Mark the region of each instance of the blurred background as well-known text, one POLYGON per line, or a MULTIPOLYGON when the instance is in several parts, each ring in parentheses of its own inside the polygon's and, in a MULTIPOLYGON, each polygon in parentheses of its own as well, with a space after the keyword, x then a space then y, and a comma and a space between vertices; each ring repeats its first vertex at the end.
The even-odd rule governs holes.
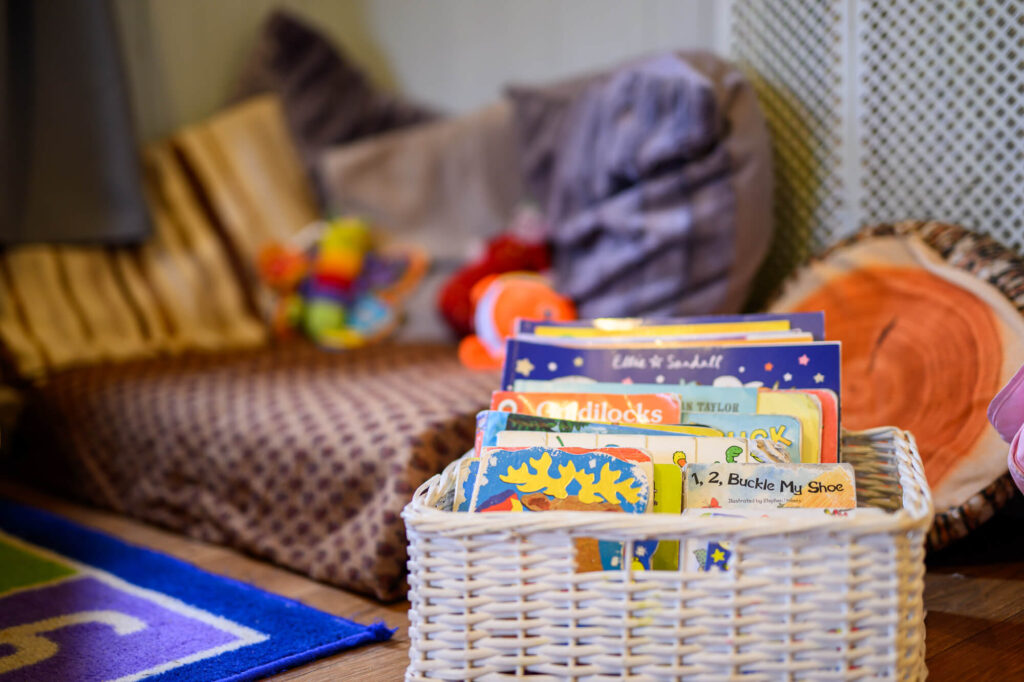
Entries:
POLYGON ((400 512, 412 491, 473 445, 473 418, 497 384, 484 370, 500 367, 515 317, 675 317, 824 309, 829 338, 843 342, 844 426, 895 424, 916 433, 939 514, 929 539, 934 550, 955 542, 1017 497, 1007 467, 1006 437, 989 426, 985 408, 1024 360, 1024 3, 1002 0, 515 0, 0 0, 0 425, 15 475, 44 488, 261 557, 350 590, 388 601, 404 596, 405 543, 400 512), (259 499, 272 499, 285 520, 269 533, 259 499), (330 471, 321 478, 304 473, 306 454, 330 471), (293 523, 308 525, 307 545, 294 547, 293 523), (360 526, 366 506, 385 521, 360 526), (196 508, 199 495, 224 507, 196 508), (318 549, 327 537, 345 552, 318 549))
POLYGON ((170 133, 178 126, 209 116, 225 103, 258 36, 261 24, 272 9, 286 9, 308 20, 345 50, 378 87, 401 93, 446 112, 463 113, 493 101, 508 82, 544 82, 612 66, 624 59, 661 50, 692 49, 724 50, 728 4, 711 0, 565 1, 525 0, 509 3, 445 0, 423 3, 400 0, 346 0, 338 3, 319 0, 223 0, 215 1, 115 0, 114 7, 121 27, 135 115, 143 140, 170 133))

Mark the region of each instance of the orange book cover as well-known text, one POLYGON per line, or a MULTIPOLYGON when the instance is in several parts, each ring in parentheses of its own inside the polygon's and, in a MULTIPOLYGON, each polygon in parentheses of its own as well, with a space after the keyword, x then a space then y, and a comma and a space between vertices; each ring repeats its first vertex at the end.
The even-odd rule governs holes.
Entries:
POLYGON ((492 394, 491 410, 520 413, 565 420, 596 422, 648 424, 678 424, 681 413, 681 405, 679 396, 667 393, 630 395, 555 393, 504 391, 497 391, 492 394))
POLYGON ((822 429, 820 463, 838 463, 839 429, 838 400, 835 392, 827 389, 793 389, 794 391, 807 393, 815 396, 819 399, 822 409, 822 429))

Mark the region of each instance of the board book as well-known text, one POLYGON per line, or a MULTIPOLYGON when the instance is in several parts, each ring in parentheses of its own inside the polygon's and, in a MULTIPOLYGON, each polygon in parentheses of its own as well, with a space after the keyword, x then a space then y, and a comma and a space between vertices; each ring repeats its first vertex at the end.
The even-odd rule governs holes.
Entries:
MULTIPOLYGON (((824 340, 824 312, 817 311, 797 313, 760 313, 748 314, 704 315, 664 318, 600 318, 558 322, 539 320, 518 320, 515 328, 516 334, 536 334, 558 336, 586 335, 590 329, 599 331, 611 336, 652 335, 651 328, 669 327, 677 329, 681 326, 703 326, 703 333, 709 333, 713 330, 708 325, 744 323, 784 322, 783 330, 799 330, 810 333, 815 340, 824 340)), ((754 327, 739 328, 747 333, 758 329, 754 327)))
POLYGON ((755 509, 782 508, 856 508, 855 478, 853 468, 848 464, 766 464, 750 465, 719 463, 693 463, 684 469, 684 507, 688 509, 701 508, 751 508, 755 509))
POLYGON ((487 410, 477 413, 475 451, 478 455, 482 448, 497 445, 498 432, 507 431, 552 431, 565 437, 576 433, 619 434, 646 433, 652 434, 677 433, 685 435, 704 436, 722 436, 722 431, 704 426, 674 425, 648 425, 601 423, 554 419, 532 415, 487 410))
POLYGON ((681 411, 680 399, 671 393, 645 394, 553 393, 507 391, 497 391, 492 394, 491 410, 529 414, 557 419, 622 423, 659 424, 678 424, 681 411))
POLYGON ((721 431, 724 436, 752 439, 766 439, 784 446, 793 462, 801 462, 801 426, 797 417, 781 414, 738 414, 687 412, 681 414, 681 422, 688 424, 705 426, 721 431))
MULTIPOLYGON (((553 510, 647 513, 652 505, 653 466, 649 455, 641 450, 615 447, 596 450, 532 447, 528 448, 485 448, 481 454, 480 468, 469 509, 478 512, 508 511, 517 512, 539 512, 553 510)), ((622 569, 623 543, 596 540, 592 538, 579 538, 574 541, 576 548, 576 571, 581 572, 622 569)), ((649 552, 636 548, 641 566, 649 552)), ((657 545, 656 541, 649 544, 652 555, 657 545)))
POLYGON ((757 409, 757 388, 703 386, 692 384, 681 384, 677 385, 648 383, 594 382, 556 380, 555 381, 527 380, 514 381, 514 390, 527 392, 594 393, 629 395, 651 393, 670 393, 678 397, 683 411, 735 413, 754 413, 757 409))
POLYGON ((838 341, 773 345, 720 346, 674 349, 670 347, 653 349, 575 348, 520 341, 513 338, 507 341, 502 386, 512 391, 515 381, 521 379, 544 380, 579 378, 607 382, 627 382, 677 385, 682 383, 715 386, 769 387, 778 389, 799 388, 830 389, 838 395, 840 388, 840 358, 838 341))

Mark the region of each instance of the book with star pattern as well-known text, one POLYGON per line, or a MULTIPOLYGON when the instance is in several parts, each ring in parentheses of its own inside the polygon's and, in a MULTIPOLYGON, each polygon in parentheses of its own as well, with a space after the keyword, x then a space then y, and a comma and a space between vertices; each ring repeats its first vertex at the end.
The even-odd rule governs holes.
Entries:
POLYGON ((501 387, 511 391, 517 379, 545 380, 568 379, 663 384, 695 383, 701 385, 762 387, 776 389, 831 389, 838 397, 840 390, 840 343, 827 341, 805 343, 673 348, 669 345, 658 348, 580 348, 512 339, 508 339, 501 387))

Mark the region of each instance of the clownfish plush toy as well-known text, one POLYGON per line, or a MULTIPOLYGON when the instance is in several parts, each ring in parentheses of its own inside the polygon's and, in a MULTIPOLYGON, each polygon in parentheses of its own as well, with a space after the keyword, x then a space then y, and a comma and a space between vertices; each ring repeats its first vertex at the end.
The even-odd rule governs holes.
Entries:
POLYGON ((487 277, 479 281, 471 290, 470 297, 474 307, 474 319, 475 334, 465 337, 459 345, 459 359, 469 369, 499 369, 504 359, 505 341, 513 334, 516 318, 558 321, 568 321, 576 318, 575 306, 571 300, 557 293, 543 277, 535 273, 511 272, 487 277))

